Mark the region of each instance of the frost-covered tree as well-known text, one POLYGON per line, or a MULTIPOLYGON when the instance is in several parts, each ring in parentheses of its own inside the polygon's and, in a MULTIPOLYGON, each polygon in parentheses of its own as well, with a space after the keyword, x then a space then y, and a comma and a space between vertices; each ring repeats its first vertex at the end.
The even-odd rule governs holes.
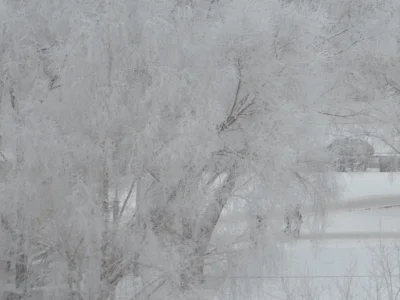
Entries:
POLYGON ((398 3, 378 0, 370 0, 368 1, 331 1, 331 11, 336 11, 336 14, 330 13, 334 22, 335 33, 331 41, 333 47, 338 48, 335 57, 338 74, 330 89, 323 93, 326 103, 322 113, 332 120, 336 133, 338 128, 346 130, 346 135, 361 136, 379 140, 399 154, 399 119, 400 113, 398 104, 399 96, 399 84, 396 79, 398 75, 399 23, 398 11, 399 7, 398 3))
POLYGON ((329 43, 325 43, 329 22, 324 13, 311 5, 272 0, 264 1, 183 1, 171 0, 143 1, 27 1, 18 2, 0 1, 1 131, 1 148, 5 167, 1 190, 1 238, 9 242, 0 245, 2 258, 7 264, 8 289, 23 297, 35 293, 39 299, 114 299, 122 289, 129 290, 130 299, 176 299, 207 298, 222 286, 223 281, 210 279, 238 271, 246 264, 264 265, 260 258, 269 259, 270 249, 275 247, 279 223, 274 217, 279 209, 294 203, 310 205, 318 218, 322 216, 326 202, 331 198, 333 185, 326 173, 320 137, 315 126, 320 117, 320 96, 326 89, 332 76, 329 43), (231 263, 235 256, 220 254, 236 249, 237 242, 218 224, 221 214, 236 210, 248 213, 243 232, 256 252, 245 252, 240 266, 231 263))

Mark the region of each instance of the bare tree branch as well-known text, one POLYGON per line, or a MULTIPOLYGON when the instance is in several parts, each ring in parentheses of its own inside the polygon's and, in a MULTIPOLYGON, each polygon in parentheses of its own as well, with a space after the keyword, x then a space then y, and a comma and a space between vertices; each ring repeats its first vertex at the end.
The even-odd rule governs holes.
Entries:
POLYGON ((393 150, 397 153, 400 154, 400 149, 398 148, 387 140, 387 139, 382 136, 368 132, 365 132, 365 133, 367 136, 376 138, 382 141, 383 142, 393 150))
POLYGON ((385 80, 387 84, 388 85, 394 89, 395 91, 400 93, 400 88, 398 88, 398 85, 390 81, 389 80, 385 74, 383 75, 385 80))
POLYGON ((338 114, 332 113, 321 111, 316 111, 320 114, 341 118, 350 118, 361 115, 365 115, 364 114, 360 112, 356 112, 347 114, 338 114))
POLYGON ((119 217, 121 217, 125 210, 128 202, 132 194, 135 184, 137 181, 138 180, 134 179, 131 184, 130 187, 130 188, 122 206, 119 214, 119 217))

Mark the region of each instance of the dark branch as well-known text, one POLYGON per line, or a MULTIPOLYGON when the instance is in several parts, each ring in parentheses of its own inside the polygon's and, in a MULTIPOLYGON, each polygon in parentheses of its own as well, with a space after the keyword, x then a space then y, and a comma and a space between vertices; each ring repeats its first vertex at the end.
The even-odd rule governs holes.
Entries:
POLYGON ((119 214, 119 217, 121 217, 125 210, 130 197, 131 197, 133 190, 134 187, 136 182, 136 179, 132 181, 129 191, 125 199, 122 207, 119 214))
POLYGON ((384 75, 385 80, 388 86, 392 87, 395 91, 400 92, 400 88, 397 87, 397 84, 393 84, 395 83, 389 81, 386 75, 384 75))
POLYGON ((255 102, 255 97, 249 102, 248 100, 251 94, 247 93, 242 99, 239 99, 240 92, 242 88, 241 69, 241 61, 242 60, 238 59, 238 73, 239 77, 238 82, 235 93, 233 104, 227 116, 226 120, 217 126, 218 133, 226 130, 236 122, 240 118, 250 114, 247 113, 247 111, 255 102))
POLYGON ((239 58, 238 60, 238 82, 235 94, 235 97, 234 102, 228 115, 228 118, 233 115, 235 109, 238 102, 240 90, 241 90, 242 79, 241 78, 241 62, 239 58))
POLYGON ((321 111, 318 111, 319 114, 341 118, 351 118, 356 116, 363 115, 362 113, 357 112, 346 114, 338 114, 321 111))

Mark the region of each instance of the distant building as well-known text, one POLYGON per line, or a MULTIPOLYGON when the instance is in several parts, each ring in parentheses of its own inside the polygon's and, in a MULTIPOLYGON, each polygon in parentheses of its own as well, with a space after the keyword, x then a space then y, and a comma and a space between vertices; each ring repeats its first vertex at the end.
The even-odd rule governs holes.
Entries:
POLYGON ((377 139, 370 139, 374 146, 376 150, 375 154, 371 158, 369 164, 369 168, 379 169, 380 172, 395 172, 400 171, 400 155, 393 148, 389 146, 385 143, 377 139))
POLYGON ((374 147, 367 142, 361 139, 349 138, 337 138, 327 147, 332 157, 334 165, 336 171, 341 172, 352 171, 363 172, 367 171, 369 161, 372 156, 375 152, 374 147))

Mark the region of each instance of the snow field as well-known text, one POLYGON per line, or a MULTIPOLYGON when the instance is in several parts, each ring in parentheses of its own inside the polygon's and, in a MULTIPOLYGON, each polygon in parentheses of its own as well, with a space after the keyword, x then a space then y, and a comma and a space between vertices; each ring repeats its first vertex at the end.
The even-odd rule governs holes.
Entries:
MULTIPOLYGON (((305 220, 299 240, 284 243, 285 255, 284 261, 280 262, 275 274, 246 274, 233 279, 237 282, 237 289, 231 296, 235 299, 274 300, 278 299, 293 300, 301 299, 310 300, 386 299, 391 300, 400 299, 400 174, 374 173, 340 173, 338 178, 342 191, 341 198, 328 209, 324 231, 320 234, 311 232, 306 222, 310 212, 306 207, 304 212, 305 220), (245 295, 245 286, 253 281, 262 281, 262 291, 245 295)), ((230 223, 233 219, 226 218, 226 222, 230 223)))

